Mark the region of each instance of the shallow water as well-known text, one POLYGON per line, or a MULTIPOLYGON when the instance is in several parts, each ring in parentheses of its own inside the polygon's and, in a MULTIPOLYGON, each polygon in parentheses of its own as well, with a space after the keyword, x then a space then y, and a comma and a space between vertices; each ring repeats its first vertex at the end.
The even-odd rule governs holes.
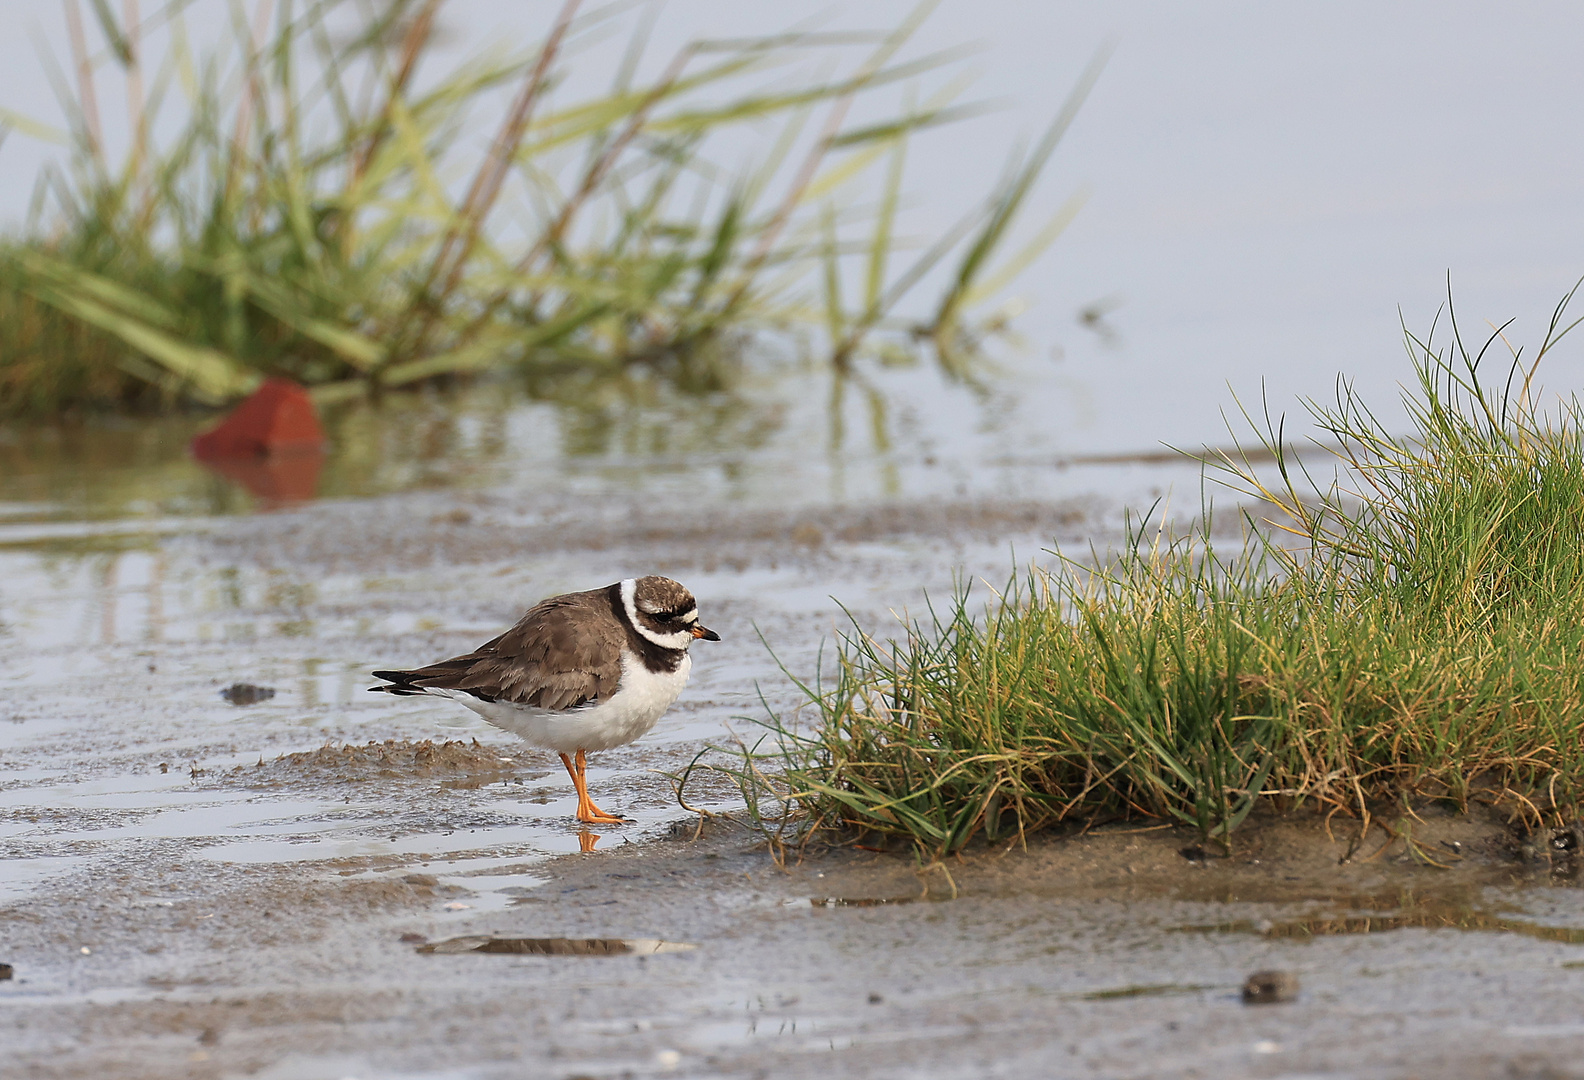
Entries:
MULTIPOLYGON (((0 676, 1 890, 18 897, 127 869, 155 847, 222 868, 361 861, 384 869, 470 875, 473 894, 497 878, 499 889, 467 905, 506 906, 524 868, 555 855, 594 848, 602 837, 568 825, 571 791, 553 756, 532 752, 461 708, 367 694, 373 667, 423 663, 490 638, 540 596, 652 571, 673 573, 692 587, 726 642, 699 647, 693 682, 679 704, 642 743, 594 758, 589 775, 635 823, 604 844, 653 835, 681 813, 660 771, 679 771, 702 745, 752 733, 761 685, 773 705, 795 701, 757 632, 803 671, 844 616, 835 599, 878 624, 896 607, 948 592, 958 569, 1004 578, 1016 549, 1033 554, 1058 535, 1085 537, 1099 502, 1076 498, 941 500, 931 482, 888 504, 853 498, 811 482, 796 430, 720 450, 746 464, 735 473, 709 457, 683 464, 641 454, 548 452, 533 433, 570 419, 494 383, 448 399, 415 400, 331 416, 332 451, 317 468, 318 500, 290 502, 261 496, 242 479, 208 471, 184 450, 196 422, 184 419, 27 433, 11 439, 0 497, 0 631, 9 652, 0 676), (402 746, 429 740, 479 740, 492 764, 415 770, 408 760, 314 760, 323 744, 402 746), (695 483, 680 514, 667 507, 667 494, 695 483)), ((1038 487, 1028 466, 976 465, 988 488, 1038 487)), ((878 455, 851 454, 845 463, 873 478, 885 471, 878 455)), ((724 793, 693 796, 705 809, 723 805, 724 793)))
POLYGON ((379 407, 361 403, 339 406, 324 417, 332 452, 282 460, 279 473, 239 472, 234 463, 200 464, 187 451, 192 436, 214 421, 211 417, 101 418, 74 425, 14 424, 0 429, 0 549, 55 540, 60 548, 133 544, 148 534, 201 527, 190 519, 283 508, 310 498, 365 498, 408 491, 471 492, 518 500, 527 511, 590 496, 745 506, 831 505, 927 498, 1076 498, 1104 491, 1110 499, 1146 503, 1178 485, 1189 504, 1198 507, 1198 464, 1163 447, 1144 429, 1127 445, 1101 453, 1059 453, 1032 437, 1035 430, 1007 423, 1025 381, 1014 373, 987 398, 947 383, 929 369, 885 373, 878 380, 890 408, 884 442, 876 442, 868 418, 831 412, 827 379, 768 365, 732 393, 704 399, 665 395, 648 404, 580 410, 536 402, 505 377, 445 395, 397 395, 379 407))

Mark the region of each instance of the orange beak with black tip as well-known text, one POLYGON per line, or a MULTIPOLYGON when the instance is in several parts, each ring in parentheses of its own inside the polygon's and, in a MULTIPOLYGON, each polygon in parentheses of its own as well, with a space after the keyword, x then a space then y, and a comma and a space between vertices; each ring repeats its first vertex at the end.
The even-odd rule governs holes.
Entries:
POLYGON ((691 628, 690 632, 695 639, 700 639, 710 641, 720 641, 721 639, 717 633, 701 625, 696 625, 691 628))

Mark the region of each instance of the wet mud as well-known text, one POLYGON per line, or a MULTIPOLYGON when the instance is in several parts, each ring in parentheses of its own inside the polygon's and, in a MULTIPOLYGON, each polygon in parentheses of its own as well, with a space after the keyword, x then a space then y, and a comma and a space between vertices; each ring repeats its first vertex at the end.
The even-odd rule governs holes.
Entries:
POLYGON ((526 1063, 545 1076, 947 1075, 1061 1075, 1215 1075, 1504 1076, 1514 1060, 1566 1062, 1584 1033, 1570 1015, 1584 952, 1558 931, 1584 913, 1564 875, 1514 858, 1510 825, 1493 816, 1444 822, 1470 852, 1456 867, 1439 871, 1396 850, 1369 864, 1342 863, 1348 846, 1312 819, 1260 824, 1233 858, 1186 860, 1183 831, 1102 830, 1074 838, 1039 838, 1026 850, 981 850, 929 869, 892 856, 846 850, 796 853, 779 863, 747 834, 720 822, 694 840, 657 838, 493 875, 521 882, 509 907, 476 912, 481 890, 366 859, 252 868, 243 875, 179 865, 161 880, 164 900, 140 909, 113 882, 92 904, 57 896, 48 910, 13 905, 7 917, 34 914, 12 947, 26 955, 4 1019, 34 1075, 203 1076, 514 1076, 526 1063), (1278 969, 1303 985, 1276 1013, 1242 1012, 1250 975, 1278 969), (1283 927, 1367 917, 1379 920, 1373 933, 1294 940, 1283 927), (1419 917, 1461 903, 1471 917, 1447 922, 1419 917), (1448 1024, 1448 1005, 1459 1000, 1486 1005, 1448 1024), (1375 1042, 1347 1037, 1361 1023, 1375 1042))
POLYGON ((571 512, 536 502, 530 509, 501 496, 475 495, 461 508, 414 513, 392 499, 342 506, 334 523, 301 516, 261 518, 254 527, 213 538, 214 550, 267 568, 308 566, 329 573, 363 570, 372 562, 390 570, 487 563, 506 557, 639 550, 670 572, 739 570, 785 563, 822 563, 839 567, 844 578, 856 547, 931 539, 948 541, 955 546, 1001 545, 1010 538, 1035 538, 1039 546, 1085 538, 1104 514, 1100 500, 1080 498, 1060 501, 987 499, 789 509, 751 508, 696 515, 646 507, 627 499, 587 498, 571 512), (365 538, 356 547, 345 542, 349 531, 365 538))
MULTIPOLYGON (((1526 835, 1493 809, 1462 815, 1420 806, 1388 836, 1339 817, 1250 820, 1230 855, 1178 827, 1104 826, 921 866, 905 852, 771 850, 725 815, 705 821, 679 807, 670 779, 705 745, 753 737, 753 716, 798 702, 758 634, 792 670, 812 671, 848 609, 877 628, 964 580, 1004 581, 1012 557, 1109 527, 1090 503, 973 500, 889 507, 626 512, 618 502, 541 500, 530 510, 475 493, 425 493, 168 528, 130 546, 32 537, 0 552, 6 666, 0 679, 0 958, 14 973, 0 985, 0 1072, 38 1078, 783 1077, 1566 1077, 1584 1055, 1584 901, 1568 836, 1526 835), (651 571, 681 576, 726 641, 697 649, 693 684, 648 738, 590 758, 593 795, 632 824, 589 831, 572 820, 574 798, 560 765, 448 704, 364 694, 372 667, 416 664, 477 645, 541 595, 651 571), (1269 1008, 1244 1005, 1252 976, 1289 975, 1299 989, 1269 1008), (241 708, 219 695, 238 682, 277 691, 241 708)), ((734 790, 690 785, 688 800, 720 815, 735 808, 734 790)))
POLYGON ((252 766, 237 765, 216 775, 216 782, 276 788, 298 785, 353 784, 381 782, 421 781, 439 777, 456 786, 471 787, 509 780, 519 775, 519 760, 497 747, 486 746, 477 741, 388 739, 377 743, 328 745, 311 750, 279 755, 271 761, 260 760, 252 766))

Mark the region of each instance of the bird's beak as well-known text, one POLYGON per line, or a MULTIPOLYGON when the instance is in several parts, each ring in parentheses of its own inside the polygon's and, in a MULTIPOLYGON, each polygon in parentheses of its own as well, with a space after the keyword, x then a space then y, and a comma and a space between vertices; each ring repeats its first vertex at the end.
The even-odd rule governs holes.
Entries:
POLYGON ((717 633, 701 625, 696 625, 691 628, 690 632, 695 639, 701 639, 711 641, 720 641, 721 639, 717 633))

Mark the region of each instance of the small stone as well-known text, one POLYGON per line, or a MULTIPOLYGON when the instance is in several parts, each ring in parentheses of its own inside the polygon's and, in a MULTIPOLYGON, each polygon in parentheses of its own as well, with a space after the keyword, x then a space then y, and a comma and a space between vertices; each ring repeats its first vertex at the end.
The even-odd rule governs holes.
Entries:
POLYGON ((235 706, 247 706, 271 699, 277 694, 275 688, 238 682, 220 691, 220 696, 235 706))
POLYGON ((868 1003, 872 1005, 882 1004, 884 1000, 883 995, 873 992, 868 995, 868 1003))
POLYGON ((9 980, 14 977, 14 967, 10 964, 4 963, 0 963, 0 981, 9 980))
POLYGON ((403 943, 412 944, 423 944, 427 942, 427 937, 423 934, 412 932, 407 932, 400 935, 398 940, 403 943))
POLYGON ((1246 980, 1242 989, 1242 999, 1245 1004, 1270 1004, 1291 1002, 1297 998, 1299 991, 1299 982, 1295 974, 1284 971, 1261 971, 1251 974, 1246 980))

